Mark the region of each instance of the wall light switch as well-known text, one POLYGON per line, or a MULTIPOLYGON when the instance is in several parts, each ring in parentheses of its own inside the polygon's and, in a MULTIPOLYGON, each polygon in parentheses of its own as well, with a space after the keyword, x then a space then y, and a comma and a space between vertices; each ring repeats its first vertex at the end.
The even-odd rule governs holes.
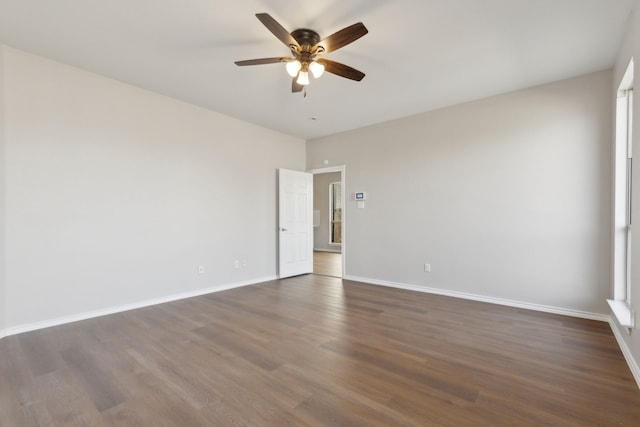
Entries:
POLYGON ((234 267, 235 269, 239 269, 240 267, 240 260, 235 260, 234 263, 234 267))
POLYGON ((431 272, 431 268, 430 264, 424 264, 424 271, 427 272, 431 272))
POLYGON ((198 274, 203 274, 205 271, 205 266, 203 265, 199 265, 198 268, 198 274))

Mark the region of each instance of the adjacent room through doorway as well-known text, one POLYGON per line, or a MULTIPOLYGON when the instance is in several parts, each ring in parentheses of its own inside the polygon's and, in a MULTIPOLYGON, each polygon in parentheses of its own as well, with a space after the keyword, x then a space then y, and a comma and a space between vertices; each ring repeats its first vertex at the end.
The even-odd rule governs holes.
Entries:
POLYGON ((339 167, 326 170, 313 171, 313 192, 314 202, 313 206, 314 244, 314 263, 313 270, 314 274, 338 277, 342 277, 343 273, 342 269, 343 263, 342 255, 343 239, 344 194, 343 189, 343 174, 339 167))

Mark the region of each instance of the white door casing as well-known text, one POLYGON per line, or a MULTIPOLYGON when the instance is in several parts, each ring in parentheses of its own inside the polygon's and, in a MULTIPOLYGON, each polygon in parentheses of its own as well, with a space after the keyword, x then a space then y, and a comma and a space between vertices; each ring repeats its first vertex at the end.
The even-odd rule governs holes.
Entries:
POLYGON ((284 169, 278 169, 278 184, 279 212, 278 216, 279 268, 279 277, 284 278, 313 272, 313 175, 309 173, 284 169))

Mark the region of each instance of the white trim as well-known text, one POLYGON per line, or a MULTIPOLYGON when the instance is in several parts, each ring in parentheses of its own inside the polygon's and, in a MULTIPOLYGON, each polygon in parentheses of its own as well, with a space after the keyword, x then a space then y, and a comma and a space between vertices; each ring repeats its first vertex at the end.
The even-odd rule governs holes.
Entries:
POLYGON ((314 252, 321 252, 336 253, 340 254, 341 252, 341 250, 329 249, 318 248, 314 248, 314 252))
POLYGON ((315 174, 319 174, 335 172, 344 172, 344 165, 340 165, 338 166, 330 166, 328 167, 315 169, 307 170, 307 173, 315 174))
POLYGON ((270 276, 247 281, 220 285, 208 288, 147 300, 129 304, 120 305, 98 310, 70 315, 48 320, 20 325, 8 328, 0 333, 0 338, 50 327, 64 324, 103 316, 174 301, 232 289, 261 283, 276 280, 276 276, 270 276))
POLYGON ((609 315, 543 305, 491 297, 461 292, 401 283, 384 281, 373 279, 354 276, 344 276, 343 279, 370 284, 389 287, 440 295, 501 305, 538 311, 600 321, 609 322, 611 317, 609 315))
POLYGON ((632 353, 623 337, 613 319, 612 318, 609 322, 611 328, 614 335, 623 354, 626 361, 637 384, 640 389, 640 367, 637 362, 634 358, 632 353))
POLYGON ((634 328, 634 316, 632 311, 628 305, 626 301, 607 299, 607 303, 608 303, 616 319, 617 319, 621 326, 630 329, 634 328))
POLYGON ((627 90, 633 88, 634 82, 634 60, 635 59, 631 58, 629 63, 622 78, 618 88, 617 95, 618 97, 625 96, 627 90))

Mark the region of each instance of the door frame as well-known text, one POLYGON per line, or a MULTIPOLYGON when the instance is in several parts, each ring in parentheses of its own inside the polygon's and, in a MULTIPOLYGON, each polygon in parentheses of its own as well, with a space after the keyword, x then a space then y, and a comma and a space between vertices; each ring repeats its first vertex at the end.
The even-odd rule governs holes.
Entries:
POLYGON ((331 166, 322 168, 307 170, 306 172, 313 174, 311 175, 336 172, 341 172, 342 195, 341 196, 343 209, 342 210, 342 219, 341 230, 342 234, 341 253, 341 260, 342 266, 341 277, 346 277, 346 249, 347 237, 346 226, 347 222, 346 187, 346 169, 345 165, 339 165, 337 166, 331 166))

